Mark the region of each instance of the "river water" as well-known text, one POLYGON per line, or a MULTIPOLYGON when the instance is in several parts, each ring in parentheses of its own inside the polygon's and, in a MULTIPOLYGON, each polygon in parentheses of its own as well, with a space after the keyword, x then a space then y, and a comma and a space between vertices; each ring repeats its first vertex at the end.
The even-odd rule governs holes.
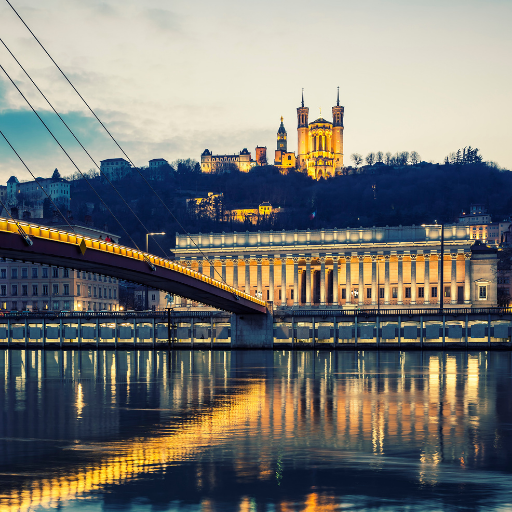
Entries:
POLYGON ((0 511, 39 511, 57 508, 66 512, 133 511, 280 511, 448 511, 455 510, 512 511, 512 354, 508 352, 351 352, 217 351, 135 352, 0 350, 0 511))

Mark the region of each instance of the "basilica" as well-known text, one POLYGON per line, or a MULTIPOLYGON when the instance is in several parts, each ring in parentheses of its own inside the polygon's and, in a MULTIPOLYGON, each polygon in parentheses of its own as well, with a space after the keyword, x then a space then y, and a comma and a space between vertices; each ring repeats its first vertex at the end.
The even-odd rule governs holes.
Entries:
POLYGON ((287 151, 287 134, 281 116, 281 123, 277 133, 277 148, 275 154, 274 165, 284 170, 288 168, 296 168, 314 179, 333 177, 339 171, 343 168, 343 128, 344 107, 339 105, 339 89, 338 87, 337 103, 332 108, 333 122, 328 121, 320 117, 309 124, 309 108, 304 105, 304 95, 302 95, 301 105, 297 110, 297 121, 298 149, 297 154, 287 151))

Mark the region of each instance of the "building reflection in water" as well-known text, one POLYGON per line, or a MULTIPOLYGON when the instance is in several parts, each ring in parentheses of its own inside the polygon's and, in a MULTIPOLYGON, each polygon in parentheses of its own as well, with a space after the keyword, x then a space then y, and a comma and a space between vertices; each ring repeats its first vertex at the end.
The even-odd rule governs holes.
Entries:
POLYGON ((508 491, 512 412, 509 398, 511 362, 510 353, 324 352, 126 352, 34 351, 0 351, 0 510, 27 511, 40 507, 55 508, 85 497, 115 501, 143 495, 155 506, 182 500, 197 504, 201 510, 297 510, 306 511, 364 507, 364 499, 384 499, 398 502, 429 499, 426 489, 433 489, 448 501, 455 486, 462 493, 473 492, 477 501, 492 495, 506 502, 508 491))

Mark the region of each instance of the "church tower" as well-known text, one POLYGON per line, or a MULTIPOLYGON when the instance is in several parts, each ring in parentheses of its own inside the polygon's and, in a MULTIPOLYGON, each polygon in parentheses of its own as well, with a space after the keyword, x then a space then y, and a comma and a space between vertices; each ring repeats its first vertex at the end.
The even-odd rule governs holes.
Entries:
POLYGON ((334 161, 336 170, 343 168, 343 134, 344 126, 343 128, 344 107, 339 105, 339 88, 338 86, 337 97, 337 105, 332 107, 333 122, 332 135, 332 151, 334 154, 334 161))
POLYGON ((277 151, 287 152, 287 133, 284 126, 283 121, 283 117, 281 117, 281 123, 277 133, 277 151))
POLYGON ((309 151, 309 143, 308 120, 309 108, 304 106, 304 102, 303 89, 302 92, 302 98, 301 107, 297 108, 298 128, 297 127, 298 135, 298 161, 297 163, 299 168, 304 168, 307 155, 309 151))

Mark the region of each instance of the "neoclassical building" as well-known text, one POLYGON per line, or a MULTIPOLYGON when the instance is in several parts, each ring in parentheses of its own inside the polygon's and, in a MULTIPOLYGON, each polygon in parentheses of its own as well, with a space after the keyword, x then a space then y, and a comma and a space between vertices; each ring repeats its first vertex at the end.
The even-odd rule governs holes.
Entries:
POLYGON ((305 231, 287 231, 216 233, 189 235, 176 235, 175 258, 185 265, 246 292, 272 302, 275 307, 396 308, 417 307, 438 308, 442 297, 443 303, 452 307, 489 307, 497 304, 497 251, 470 239, 469 226, 454 225, 444 227, 444 247, 441 259, 441 227, 436 225, 305 231))

